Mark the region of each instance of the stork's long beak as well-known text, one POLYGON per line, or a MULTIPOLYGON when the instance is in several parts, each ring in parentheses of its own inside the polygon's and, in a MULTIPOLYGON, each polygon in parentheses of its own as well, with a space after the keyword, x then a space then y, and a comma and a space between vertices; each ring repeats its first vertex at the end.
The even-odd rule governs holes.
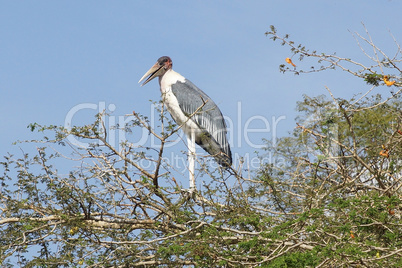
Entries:
POLYGON ((160 66, 158 62, 152 66, 143 76, 139 81, 138 83, 139 83, 144 80, 147 76, 149 76, 146 80, 141 86, 145 85, 146 84, 150 81, 156 77, 160 76, 162 74, 163 70, 163 66, 160 66))

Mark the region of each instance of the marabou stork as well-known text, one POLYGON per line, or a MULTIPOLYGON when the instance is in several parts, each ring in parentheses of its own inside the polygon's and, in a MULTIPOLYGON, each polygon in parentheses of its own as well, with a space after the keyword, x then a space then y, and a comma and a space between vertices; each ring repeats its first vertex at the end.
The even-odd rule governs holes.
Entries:
POLYGON ((229 167, 232 163, 232 157, 230 148, 228 143, 226 125, 222 113, 218 107, 209 96, 184 77, 172 69, 172 61, 167 55, 159 58, 155 64, 149 69, 139 81, 139 83, 149 76, 141 86, 143 86, 156 77, 159 77, 159 83, 163 101, 176 124, 182 128, 187 137, 189 153, 188 157, 190 181, 190 191, 192 192, 195 188, 195 179, 194 175, 195 163, 195 143, 202 147, 206 152, 215 157, 216 161, 223 167, 229 167))

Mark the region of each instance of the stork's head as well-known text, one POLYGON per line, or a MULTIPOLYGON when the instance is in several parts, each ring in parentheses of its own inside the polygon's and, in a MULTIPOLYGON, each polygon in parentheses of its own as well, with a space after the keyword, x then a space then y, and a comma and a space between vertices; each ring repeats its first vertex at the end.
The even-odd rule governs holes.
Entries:
POLYGON ((138 83, 142 82, 148 75, 148 77, 145 81, 141 86, 145 85, 147 83, 156 77, 160 77, 164 75, 168 70, 172 68, 172 60, 167 56, 161 56, 157 61, 144 75, 139 81, 138 83))

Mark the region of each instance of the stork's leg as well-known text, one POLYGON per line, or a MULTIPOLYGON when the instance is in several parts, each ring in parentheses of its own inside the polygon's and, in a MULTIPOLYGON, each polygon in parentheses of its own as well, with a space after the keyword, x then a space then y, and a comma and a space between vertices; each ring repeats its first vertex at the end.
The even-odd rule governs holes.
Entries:
POLYGON ((191 192, 195 190, 195 175, 194 177, 195 169, 195 134, 193 130, 190 135, 187 136, 188 149, 189 149, 188 157, 189 171, 189 182, 190 190, 191 192))

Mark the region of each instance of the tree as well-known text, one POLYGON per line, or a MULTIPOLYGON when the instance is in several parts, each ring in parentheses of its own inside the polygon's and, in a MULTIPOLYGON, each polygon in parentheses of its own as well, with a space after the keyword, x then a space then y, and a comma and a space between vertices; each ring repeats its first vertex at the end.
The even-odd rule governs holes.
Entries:
POLYGON ((334 267, 402 267, 401 181, 402 177, 402 138, 401 71, 397 65, 401 63, 401 48, 397 45, 397 52, 393 58, 387 56, 368 38, 355 34, 363 53, 374 61, 370 67, 356 61, 331 54, 312 52, 290 40, 288 35, 280 36, 272 26, 267 35, 275 41, 280 41, 300 60, 312 59, 320 65, 305 71, 281 65, 279 70, 299 74, 329 70, 343 70, 362 80, 362 84, 371 87, 367 92, 348 100, 334 97, 330 90, 330 96, 305 97, 296 107, 300 113, 295 130, 287 137, 280 138, 276 144, 267 143, 266 151, 274 154, 276 161, 262 165, 252 176, 242 176, 242 167, 224 170, 210 168, 209 159, 201 159, 199 173, 210 179, 191 197, 186 195, 172 174, 172 168, 163 158, 164 146, 180 127, 171 122, 160 104, 160 128, 154 130, 146 117, 136 113, 134 120, 118 128, 135 133, 145 127, 159 142, 159 148, 134 147, 128 141, 120 144, 120 150, 107 141, 108 130, 104 125, 104 114, 98 114, 94 123, 69 129, 58 126, 30 125, 31 129, 43 133, 44 139, 28 142, 39 144, 35 155, 24 154, 19 157, 7 155, 1 163, 5 171, 1 174, 0 250, 1 262, 6 267, 16 263, 22 266, 58 267, 62 266, 115 267, 179 266, 222 267, 334 267), (375 87, 386 87, 392 89, 389 96, 369 95, 375 87), (68 141, 69 136, 90 143, 86 148, 76 147, 68 141), (144 169, 139 161, 149 162, 153 168, 144 169), (374 52, 373 57, 360 42, 367 44, 374 52))

